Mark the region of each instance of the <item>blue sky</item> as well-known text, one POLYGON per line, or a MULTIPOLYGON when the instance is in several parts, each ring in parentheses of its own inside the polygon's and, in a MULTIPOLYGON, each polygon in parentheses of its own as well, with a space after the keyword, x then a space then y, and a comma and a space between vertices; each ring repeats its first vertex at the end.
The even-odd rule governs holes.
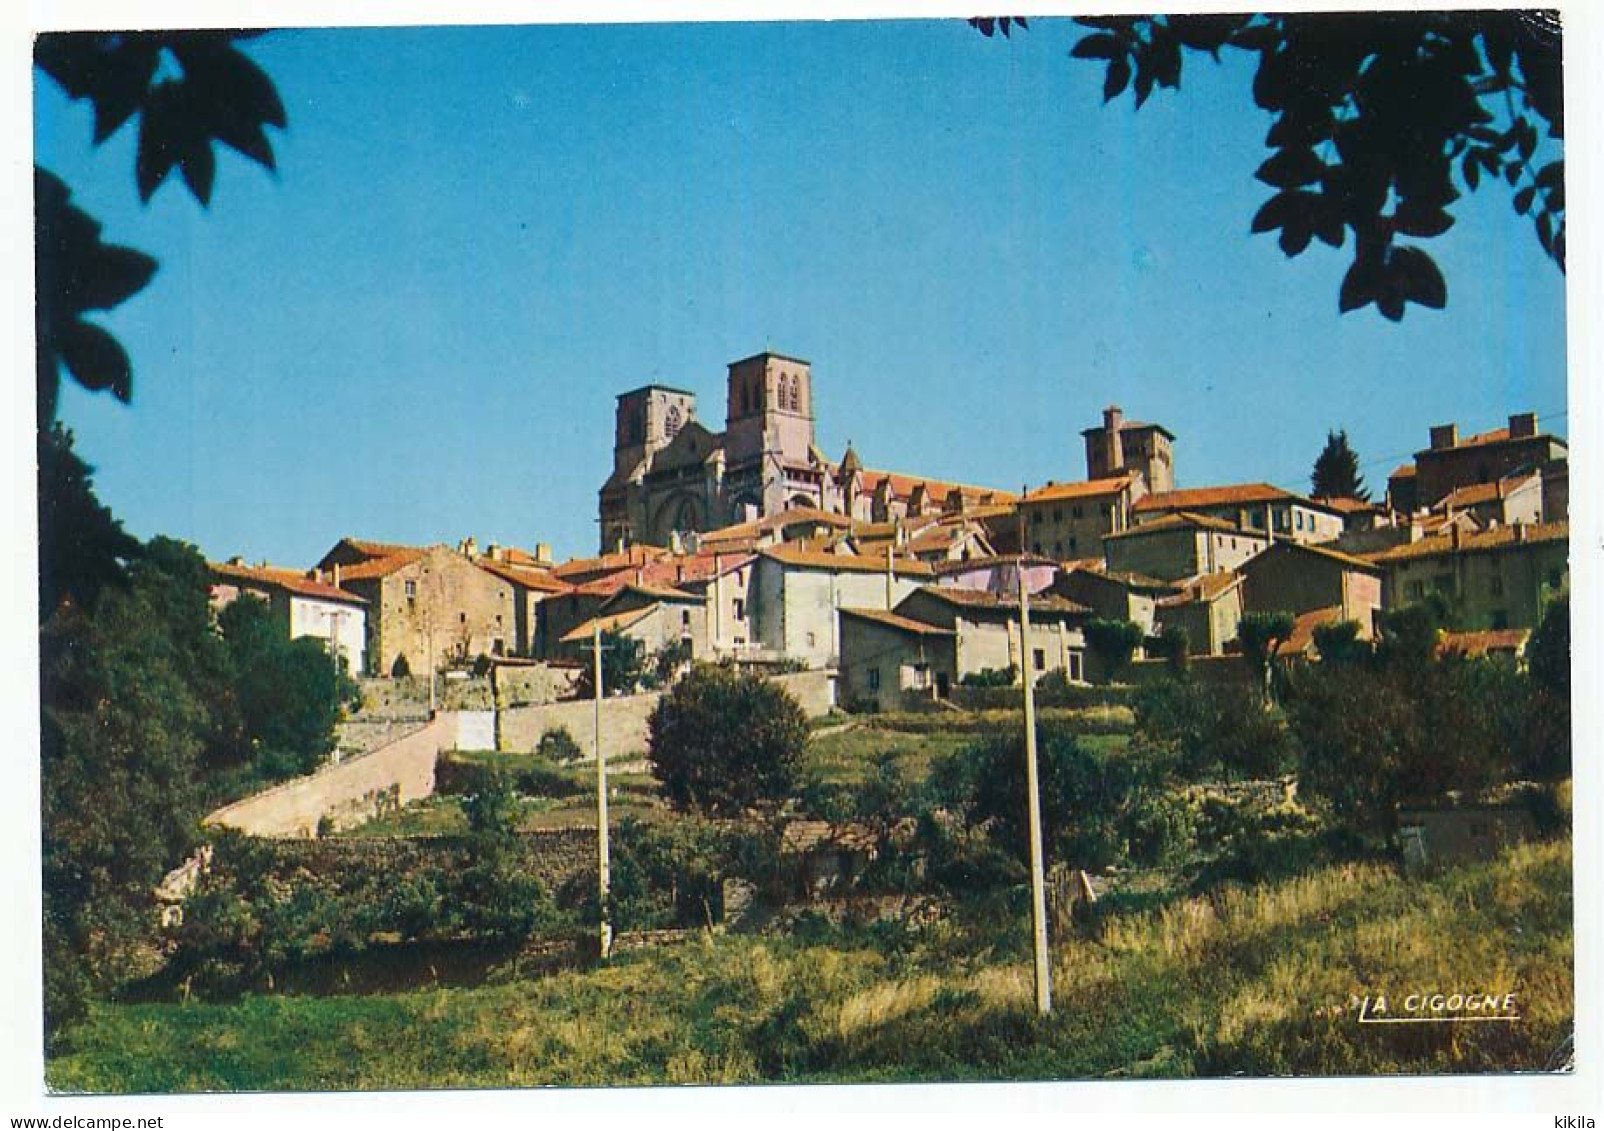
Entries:
POLYGON ((66 179, 112 240, 152 251, 163 263, 151 288, 106 318, 136 363, 133 407, 68 388, 61 405, 105 499, 135 533, 183 536, 209 554, 308 565, 343 534, 398 541, 552 542, 560 556, 594 550, 596 491, 609 469, 614 394, 655 379, 697 391, 703 422, 722 427, 724 364, 768 347, 812 360, 819 442, 833 456, 851 439, 868 465, 1011 488, 1084 475, 1080 434, 1111 401, 1173 430, 1181 486, 1260 479, 1301 490, 1329 427, 1346 427, 1374 490, 1437 421, 1487 429, 1528 408, 1565 434, 1564 283, 1499 185, 1459 202, 1455 229, 1427 245, 1449 279, 1447 311, 1410 310, 1402 325, 1335 307, 1347 253, 1316 246, 1295 261, 1247 226, 1269 189, 1253 180, 1269 121, 1250 101, 1247 56, 1188 57, 1182 92, 1102 106, 1100 67, 1066 57, 1076 31, 1044 19, 1013 41, 990 40, 952 21, 298 31, 276 33, 246 48, 275 79, 290 113, 276 177, 225 152, 210 212, 173 181, 142 208, 133 189, 133 129, 92 150, 89 111, 37 80, 36 158, 66 179))

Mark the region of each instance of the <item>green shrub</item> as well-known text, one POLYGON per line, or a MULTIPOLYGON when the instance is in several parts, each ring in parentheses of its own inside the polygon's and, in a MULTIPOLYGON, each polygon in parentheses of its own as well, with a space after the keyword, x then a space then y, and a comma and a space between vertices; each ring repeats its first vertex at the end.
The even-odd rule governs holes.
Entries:
POLYGON ((566 764, 580 761, 583 757, 583 751, 566 727, 557 727, 543 733, 537 744, 536 754, 540 757, 558 764, 566 764))
POLYGON ((1019 668, 1011 663, 1008 667, 997 669, 990 668, 966 673, 960 680, 961 686, 980 689, 991 688, 1013 687, 1018 682, 1019 668))
POLYGON ((761 676, 724 666, 704 665, 695 667, 661 698, 648 719, 648 755, 654 773, 670 803, 714 815, 732 816, 752 806, 777 804, 790 796, 796 781, 808 735, 806 717, 799 703, 782 687, 761 676))

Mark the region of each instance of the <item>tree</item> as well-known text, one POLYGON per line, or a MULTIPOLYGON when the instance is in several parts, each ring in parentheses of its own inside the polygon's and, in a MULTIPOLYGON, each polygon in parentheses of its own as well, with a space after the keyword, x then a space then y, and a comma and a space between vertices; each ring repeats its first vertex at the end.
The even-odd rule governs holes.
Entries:
POLYGON ((1251 662, 1262 686, 1268 686, 1270 662, 1280 644, 1289 639, 1296 620, 1290 612, 1278 611, 1274 612, 1252 612, 1244 614, 1240 621, 1238 631, 1243 653, 1251 662))
POLYGON ((1098 659, 1106 680, 1111 682, 1117 679, 1128 665, 1135 650, 1144 641, 1144 634, 1140 626, 1130 621, 1095 618, 1085 624, 1084 632, 1087 643, 1098 659))
POLYGON ((58 424, 39 434, 39 606, 41 621, 46 620, 66 601, 91 614, 104 587, 127 585, 127 564, 139 554, 140 545, 98 499, 93 490, 93 470, 74 453, 72 433, 58 424))
POLYGON ((92 614, 69 602, 57 608, 41 628, 41 797, 47 1042, 55 1046, 64 1028, 82 1014, 87 996, 113 988, 130 973, 130 957, 155 929, 154 885, 193 848, 204 806, 205 767, 237 757, 239 746, 222 643, 212 632, 204 585, 196 585, 205 565, 194 549, 164 538, 148 543, 127 570, 127 585, 106 587, 92 614))
POLYGON ((1370 658, 1374 651, 1369 642, 1358 637, 1361 627, 1357 621, 1346 620, 1316 627, 1313 631, 1313 641, 1322 663, 1331 664, 1350 664, 1362 662, 1370 658))
MULTIPOLYGON (((1038 727, 1038 775, 1043 844, 1048 854, 1080 868, 1100 868, 1124 858, 1133 823, 1156 794, 1171 768, 1162 756, 1140 756, 1082 744, 1068 725, 1051 721, 1038 727)), ((997 844, 1020 861, 1028 860, 1029 848, 1024 736, 1016 727, 992 731, 970 746, 938 762, 931 773, 934 789, 974 827, 984 826, 997 844)))
POLYGON ((727 666, 702 664, 692 668, 659 702, 648 718, 648 760, 667 798, 675 805, 718 816, 734 816, 753 806, 777 803, 792 795, 807 738, 806 717, 800 705, 784 688, 762 677, 727 666))
POLYGON ((1359 473, 1359 459, 1349 444, 1345 430, 1328 431, 1326 445, 1314 464, 1311 476, 1311 494, 1317 498, 1353 498, 1369 501, 1369 492, 1359 473))
MULTIPOLYGON (((1443 235, 1454 224, 1451 203, 1486 180, 1507 182, 1516 214, 1531 215, 1538 241, 1562 271, 1565 260, 1564 158, 1546 152, 1563 148, 1562 38, 1557 13, 1512 11, 1303 13, 1088 17, 1076 21, 1090 30, 1070 51, 1074 57, 1103 62, 1105 102, 1132 88, 1139 108, 1158 86, 1179 91, 1185 52, 1245 51, 1258 56, 1252 97, 1273 119, 1265 144, 1272 152, 1254 174, 1273 191, 1251 222, 1254 233, 1279 232, 1280 247, 1289 258, 1302 254, 1315 238, 1335 249, 1351 245, 1353 259, 1340 287, 1339 311, 1346 312, 1374 303, 1383 316, 1397 322, 1409 303, 1440 309, 1447 303, 1447 284, 1432 257, 1416 243, 1443 235)), ((1024 19, 971 20, 984 35, 1027 27, 1024 19)))
POLYGON ((322 642, 309 636, 291 640, 264 601, 244 595, 227 606, 218 616, 218 623, 228 647, 238 702, 247 736, 260 749, 272 777, 311 772, 333 748, 342 706, 355 690, 322 642))
MULTIPOLYGON (((288 119, 272 81, 234 45, 261 32, 231 30, 141 32, 61 32, 42 34, 35 40, 34 61, 72 100, 86 99, 94 109, 93 143, 100 146, 136 117, 140 125, 134 177, 141 201, 148 201, 175 168, 199 204, 209 206, 216 168, 214 142, 221 142, 268 170, 276 165, 265 127, 285 128, 288 119)), ((145 288, 158 268, 155 260, 142 252, 101 242, 99 222, 70 203, 70 188, 52 173, 35 167, 38 413, 41 432, 54 420, 61 371, 90 391, 108 390, 125 403, 132 398, 132 364, 121 344, 104 328, 84 317, 87 312, 112 309, 145 288)))
MULTIPOLYGON (((647 676, 647 667, 644 643, 640 640, 612 630, 604 630, 601 634, 603 691, 607 695, 631 694, 640 689, 647 676)), ((588 654, 589 644, 588 640, 585 645, 587 652, 586 661, 573 685, 575 697, 581 699, 594 698, 594 661, 588 654)))

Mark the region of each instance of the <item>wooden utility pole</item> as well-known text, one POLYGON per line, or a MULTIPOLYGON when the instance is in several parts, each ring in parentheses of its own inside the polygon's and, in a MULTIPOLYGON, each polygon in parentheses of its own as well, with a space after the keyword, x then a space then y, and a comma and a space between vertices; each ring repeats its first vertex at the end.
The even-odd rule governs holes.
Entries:
POLYGON ((593 620, 594 744, 597 772, 598 904, 600 918, 599 937, 600 957, 605 960, 610 956, 612 941, 612 930, 608 914, 608 903, 610 884, 610 858, 606 761, 602 745, 601 716, 603 690, 602 643, 600 619, 593 620))
POLYGON ((1032 669, 1029 642, 1029 602, 1025 566, 1023 515, 1021 510, 1020 529, 1020 552, 1016 567, 1020 621, 1020 666, 1023 688, 1028 820, 1030 844, 1036 1004, 1038 1015, 1051 1013, 1051 978, 1047 928, 1043 842, 1042 837, 1032 669))

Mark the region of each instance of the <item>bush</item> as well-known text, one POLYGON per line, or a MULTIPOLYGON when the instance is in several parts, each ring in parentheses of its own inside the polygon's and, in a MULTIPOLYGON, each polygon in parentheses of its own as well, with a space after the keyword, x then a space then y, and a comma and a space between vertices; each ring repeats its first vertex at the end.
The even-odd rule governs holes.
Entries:
POLYGON ((781 687, 764 678, 726 666, 697 665, 663 696, 648 718, 648 760, 668 800, 676 806, 729 817, 757 805, 775 805, 791 796, 808 736, 805 714, 796 700, 781 687))
MULTIPOLYGON (((1047 853, 1078 868, 1100 868, 1127 858, 1127 842, 1133 834, 1150 835, 1152 829, 1136 830, 1137 817, 1167 776, 1169 767, 1161 750, 1111 752, 1082 745, 1068 727, 1051 723, 1038 726, 1038 764, 1043 842, 1047 853)), ((933 765, 930 785, 936 796, 958 811, 972 827, 984 826, 995 841, 1021 861, 1028 860, 1028 818, 1023 733, 1012 729, 997 732, 933 765)))
POLYGON ((1144 635, 1140 626, 1128 620, 1117 620, 1094 618, 1085 625, 1084 632, 1087 643, 1098 660, 1105 681, 1116 681, 1129 664, 1135 650, 1143 643, 1144 635))
POLYGON ((583 752, 569 731, 564 727, 558 727, 543 733, 536 746, 536 755, 556 763, 565 764, 580 761, 583 757, 583 752))
POLYGON ((1017 666, 1011 664, 1005 668, 989 668, 967 673, 959 681, 961 686, 976 688, 992 688, 1013 687, 1017 681, 1019 670, 1017 666))
POLYGON ((1137 729, 1152 741, 1173 746, 1179 757, 1178 772, 1190 781, 1259 779, 1282 776, 1297 766, 1297 747, 1280 711, 1268 707, 1255 691, 1235 685, 1208 685, 1166 680, 1143 687, 1135 697, 1137 729))

